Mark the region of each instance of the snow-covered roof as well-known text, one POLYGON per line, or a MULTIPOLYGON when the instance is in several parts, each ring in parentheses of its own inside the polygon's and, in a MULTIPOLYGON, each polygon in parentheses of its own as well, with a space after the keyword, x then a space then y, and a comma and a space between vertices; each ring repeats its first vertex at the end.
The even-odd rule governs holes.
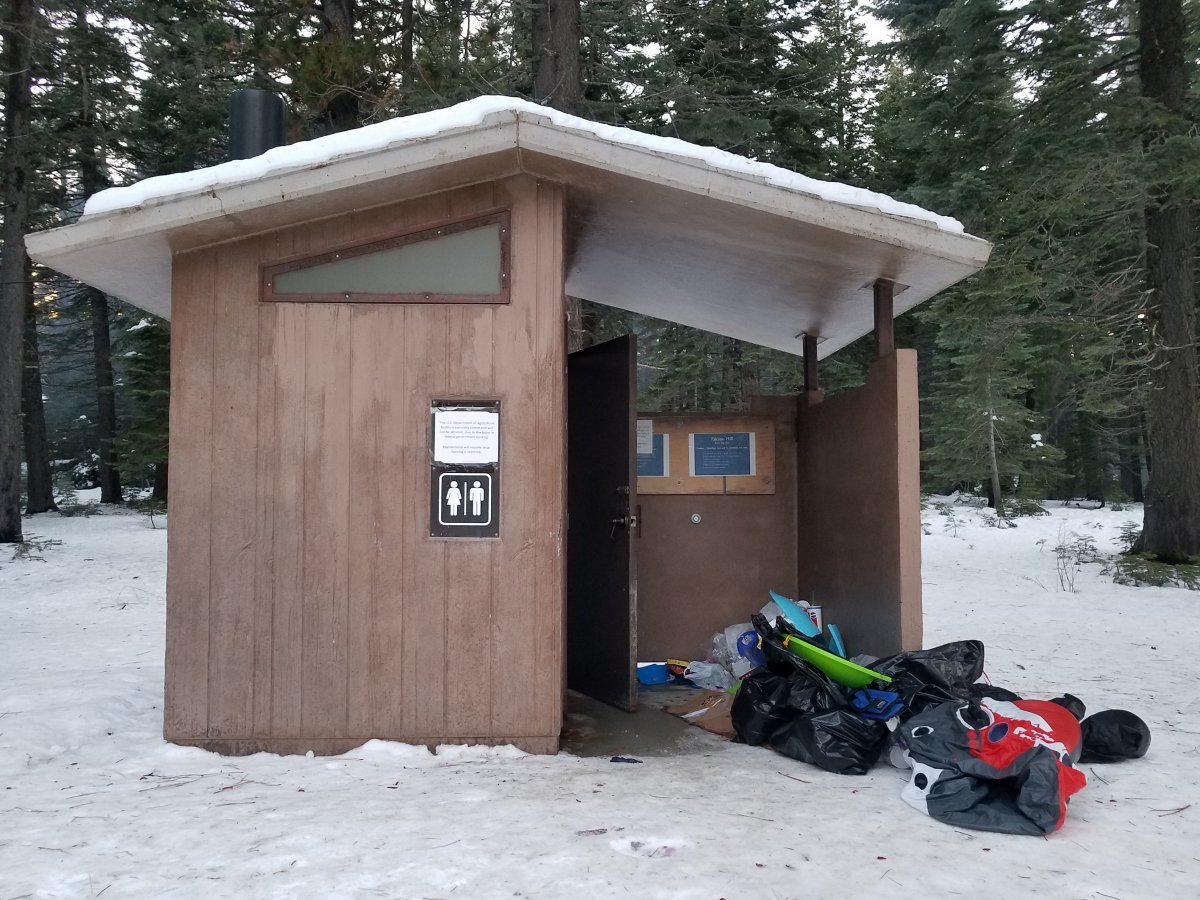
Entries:
POLYGON ((446 109, 396 119, 276 149, 255 157, 106 190, 90 199, 78 223, 26 238, 32 258, 160 315, 169 316, 171 253, 306 220, 521 171, 562 181, 568 187, 568 293, 795 352, 801 331, 821 335, 823 356, 871 329, 870 286, 876 278, 892 279, 908 289, 898 297, 897 314, 983 266, 991 249, 987 243, 964 233, 959 222, 880 194, 818 179, 709 147, 581 119, 518 99, 488 95, 446 109))
POLYGON ((237 160, 199 170, 145 179, 132 185, 104 190, 88 200, 83 215, 97 215, 257 180, 287 172, 327 165, 332 161, 370 153, 432 137, 448 131, 478 126, 496 114, 512 113, 542 117, 559 128, 588 133, 599 140, 696 161, 715 170, 756 177, 776 186, 812 195, 831 202, 868 208, 890 215, 926 221, 947 232, 962 233, 964 229, 958 221, 875 192, 835 182, 824 181, 715 148, 587 120, 519 99, 500 96, 483 96, 443 109, 394 119, 308 141, 279 147, 251 159, 237 160))

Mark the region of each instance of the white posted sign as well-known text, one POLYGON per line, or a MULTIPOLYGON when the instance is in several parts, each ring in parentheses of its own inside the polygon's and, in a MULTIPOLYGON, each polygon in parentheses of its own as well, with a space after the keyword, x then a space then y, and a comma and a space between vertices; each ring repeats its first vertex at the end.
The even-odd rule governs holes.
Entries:
POLYGON ((653 443, 653 419, 638 419, 636 423, 636 453, 640 455, 650 454, 654 452, 653 443))
POLYGON ((499 412, 477 409, 451 409, 434 407, 434 428, 433 455, 435 463, 461 465, 495 464, 499 462, 499 412))

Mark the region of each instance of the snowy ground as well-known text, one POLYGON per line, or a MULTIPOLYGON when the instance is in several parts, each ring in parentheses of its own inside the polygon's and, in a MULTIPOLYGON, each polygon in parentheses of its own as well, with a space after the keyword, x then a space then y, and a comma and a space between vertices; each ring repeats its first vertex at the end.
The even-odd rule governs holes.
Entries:
POLYGON ((497 898, 501 897, 840 898, 933 897, 1156 898, 1193 896, 1200 878, 1200 806, 1196 775, 1200 752, 1200 708, 1194 676, 1197 594, 1185 590, 1117 587, 1092 564, 1077 573, 1073 594, 1060 589, 1054 549, 1061 535, 1092 535, 1099 549, 1111 552, 1120 525, 1141 513, 1063 509, 1004 531, 985 526, 976 511, 956 506, 950 516, 929 508, 924 543, 927 646, 962 637, 986 642, 990 680, 1035 697, 1072 691, 1094 710, 1124 706, 1145 718, 1154 732, 1147 758, 1113 766, 1084 767, 1090 783, 1072 802, 1064 829, 1045 839, 960 831, 924 817, 900 802, 905 775, 882 764, 865 778, 835 776, 756 748, 700 740, 693 754, 621 765, 604 758, 536 757, 505 749, 447 748, 437 753, 378 741, 338 758, 223 757, 163 743, 161 728, 165 532, 136 514, 27 519, 28 533, 62 543, 42 550, 43 560, 0 561, 0 897, 210 898, 307 897, 497 898))

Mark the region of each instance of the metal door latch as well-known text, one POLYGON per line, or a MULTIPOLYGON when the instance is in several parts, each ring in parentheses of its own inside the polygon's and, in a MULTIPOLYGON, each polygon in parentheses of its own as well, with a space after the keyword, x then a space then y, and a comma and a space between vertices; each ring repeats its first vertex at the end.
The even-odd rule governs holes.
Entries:
POLYGON ((625 529, 631 525, 631 517, 624 515, 614 517, 611 521, 611 526, 609 540, 615 542, 618 529, 625 529))

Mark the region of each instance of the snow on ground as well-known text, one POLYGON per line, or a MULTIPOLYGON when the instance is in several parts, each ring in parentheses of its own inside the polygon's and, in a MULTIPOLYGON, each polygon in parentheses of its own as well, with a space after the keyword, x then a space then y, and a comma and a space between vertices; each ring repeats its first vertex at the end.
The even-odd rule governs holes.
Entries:
POLYGON ((985 641, 990 680, 1035 697, 1072 691, 1093 710, 1124 706, 1149 721, 1154 740, 1147 758, 1111 766, 1086 766, 1089 785, 1073 799, 1064 829, 1045 839, 956 830, 919 814, 899 800, 906 774, 882 764, 866 777, 835 776, 760 749, 705 739, 688 755, 621 764, 600 758, 526 756, 510 748, 418 748, 376 741, 338 758, 256 756, 231 759, 162 742, 164 532, 132 512, 71 519, 48 514, 27 520, 27 532, 62 544, 44 547, 41 560, 0 560, 0 897, 210 898, 375 897, 433 898, 568 897, 772 898, 927 897, 1151 898, 1191 896, 1200 877, 1200 807, 1195 774, 1200 752, 1200 709, 1194 676, 1197 594, 1186 590, 1118 587, 1091 564, 1078 571, 1074 594, 1060 590, 1054 548, 1062 536, 1091 535, 1101 551, 1111 551, 1120 526, 1141 513, 1060 509, 1006 531, 985 526, 978 511, 957 507, 925 512, 924 565, 927 646, 962 637, 985 641))

